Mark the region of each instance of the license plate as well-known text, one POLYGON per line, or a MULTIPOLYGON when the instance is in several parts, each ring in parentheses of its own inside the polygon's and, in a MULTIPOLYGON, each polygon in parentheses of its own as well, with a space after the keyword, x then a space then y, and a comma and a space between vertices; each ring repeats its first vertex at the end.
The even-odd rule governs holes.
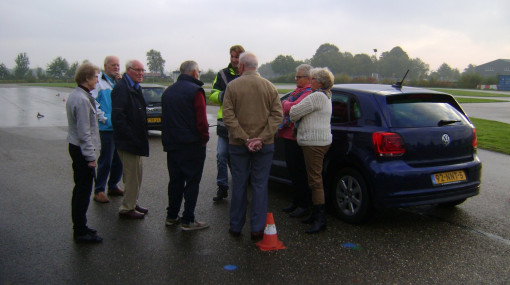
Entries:
POLYGON ((161 118, 159 117, 156 117, 152 118, 147 118, 147 122, 150 123, 159 123, 161 122, 161 118))
POLYGON ((454 183, 465 181, 467 180, 465 173, 463 170, 458 170, 456 171, 444 172, 440 173, 436 173, 431 176, 432 177, 432 181, 434 185, 441 185, 445 184, 454 183))

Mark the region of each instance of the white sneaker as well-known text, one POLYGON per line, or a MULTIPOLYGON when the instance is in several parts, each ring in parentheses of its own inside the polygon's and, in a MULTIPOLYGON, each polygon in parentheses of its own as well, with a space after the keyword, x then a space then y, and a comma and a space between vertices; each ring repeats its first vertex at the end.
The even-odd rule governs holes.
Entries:
POLYGON ((195 221, 195 222, 187 224, 182 223, 181 225, 181 229, 185 231, 189 231, 196 230, 204 229, 210 226, 206 223, 205 222, 201 222, 195 221))

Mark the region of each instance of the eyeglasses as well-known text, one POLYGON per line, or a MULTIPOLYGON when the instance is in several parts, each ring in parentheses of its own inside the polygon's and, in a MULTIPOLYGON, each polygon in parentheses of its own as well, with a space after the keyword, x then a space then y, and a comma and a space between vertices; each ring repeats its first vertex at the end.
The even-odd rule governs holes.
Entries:
POLYGON ((297 80, 303 78, 307 78, 310 76, 295 76, 295 80, 297 80))
POLYGON ((128 67, 131 69, 135 71, 136 72, 137 72, 141 73, 147 71, 144 69, 136 69, 132 67, 128 67))
POLYGON ((312 76, 311 80, 317 80, 317 78, 313 77, 312 76))

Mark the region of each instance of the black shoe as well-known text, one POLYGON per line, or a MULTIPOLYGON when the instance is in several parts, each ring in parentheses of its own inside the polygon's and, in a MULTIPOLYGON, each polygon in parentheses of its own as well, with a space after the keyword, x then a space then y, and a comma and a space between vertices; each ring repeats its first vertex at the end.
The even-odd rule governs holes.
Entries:
POLYGON ((87 227, 86 231, 89 233, 94 235, 97 234, 97 230, 93 229, 87 227))
POLYGON ((301 219, 301 223, 306 224, 312 224, 314 222, 315 218, 313 214, 310 214, 309 216, 302 220, 301 219))
POLYGON ((229 230, 229 234, 234 237, 240 237, 241 233, 242 232, 237 232, 230 229, 229 230))
POLYGON ((223 200, 223 199, 228 197, 228 188, 224 187, 218 187, 217 194, 217 196, 215 197, 213 197, 213 201, 216 202, 223 200))
POLYGON ((305 232, 309 234, 317 233, 326 229, 326 227, 325 204, 320 204, 322 205, 314 205, 313 207, 313 211, 312 215, 314 215, 315 219, 311 227, 307 230, 305 232))
POLYGON ((79 235, 75 235, 74 237, 74 241, 78 243, 101 243, 103 239, 99 236, 97 234, 93 234, 89 232, 85 233, 87 234, 79 235))
POLYGON ((282 211, 286 212, 290 212, 289 213, 293 211, 297 208, 297 206, 294 202, 290 204, 286 207, 282 209, 282 211))
POLYGON ((264 230, 256 232, 251 232, 251 240, 256 241, 263 239, 264 234, 264 230))
POLYGON ((295 210, 288 215, 291 217, 302 217, 306 215, 308 211, 306 208, 298 207, 295 210))

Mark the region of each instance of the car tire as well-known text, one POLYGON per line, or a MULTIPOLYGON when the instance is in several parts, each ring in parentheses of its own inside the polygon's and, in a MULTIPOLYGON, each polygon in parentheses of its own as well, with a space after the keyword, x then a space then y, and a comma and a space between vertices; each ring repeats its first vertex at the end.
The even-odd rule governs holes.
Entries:
POLYGON ((340 219, 352 224, 358 224, 363 222, 368 218, 372 211, 370 192, 363 176, 358 171, 353 168, 342 168, 332 179, 330 186, 330 201, 332 201, 333 207, 340 219))
POLYGON ((451 208, 456 206, 466 201, 466 198, 463 199, 457 200, 456 200, 448 202, 443 203, 439 203, 438 206, 442 208, 451 208))

